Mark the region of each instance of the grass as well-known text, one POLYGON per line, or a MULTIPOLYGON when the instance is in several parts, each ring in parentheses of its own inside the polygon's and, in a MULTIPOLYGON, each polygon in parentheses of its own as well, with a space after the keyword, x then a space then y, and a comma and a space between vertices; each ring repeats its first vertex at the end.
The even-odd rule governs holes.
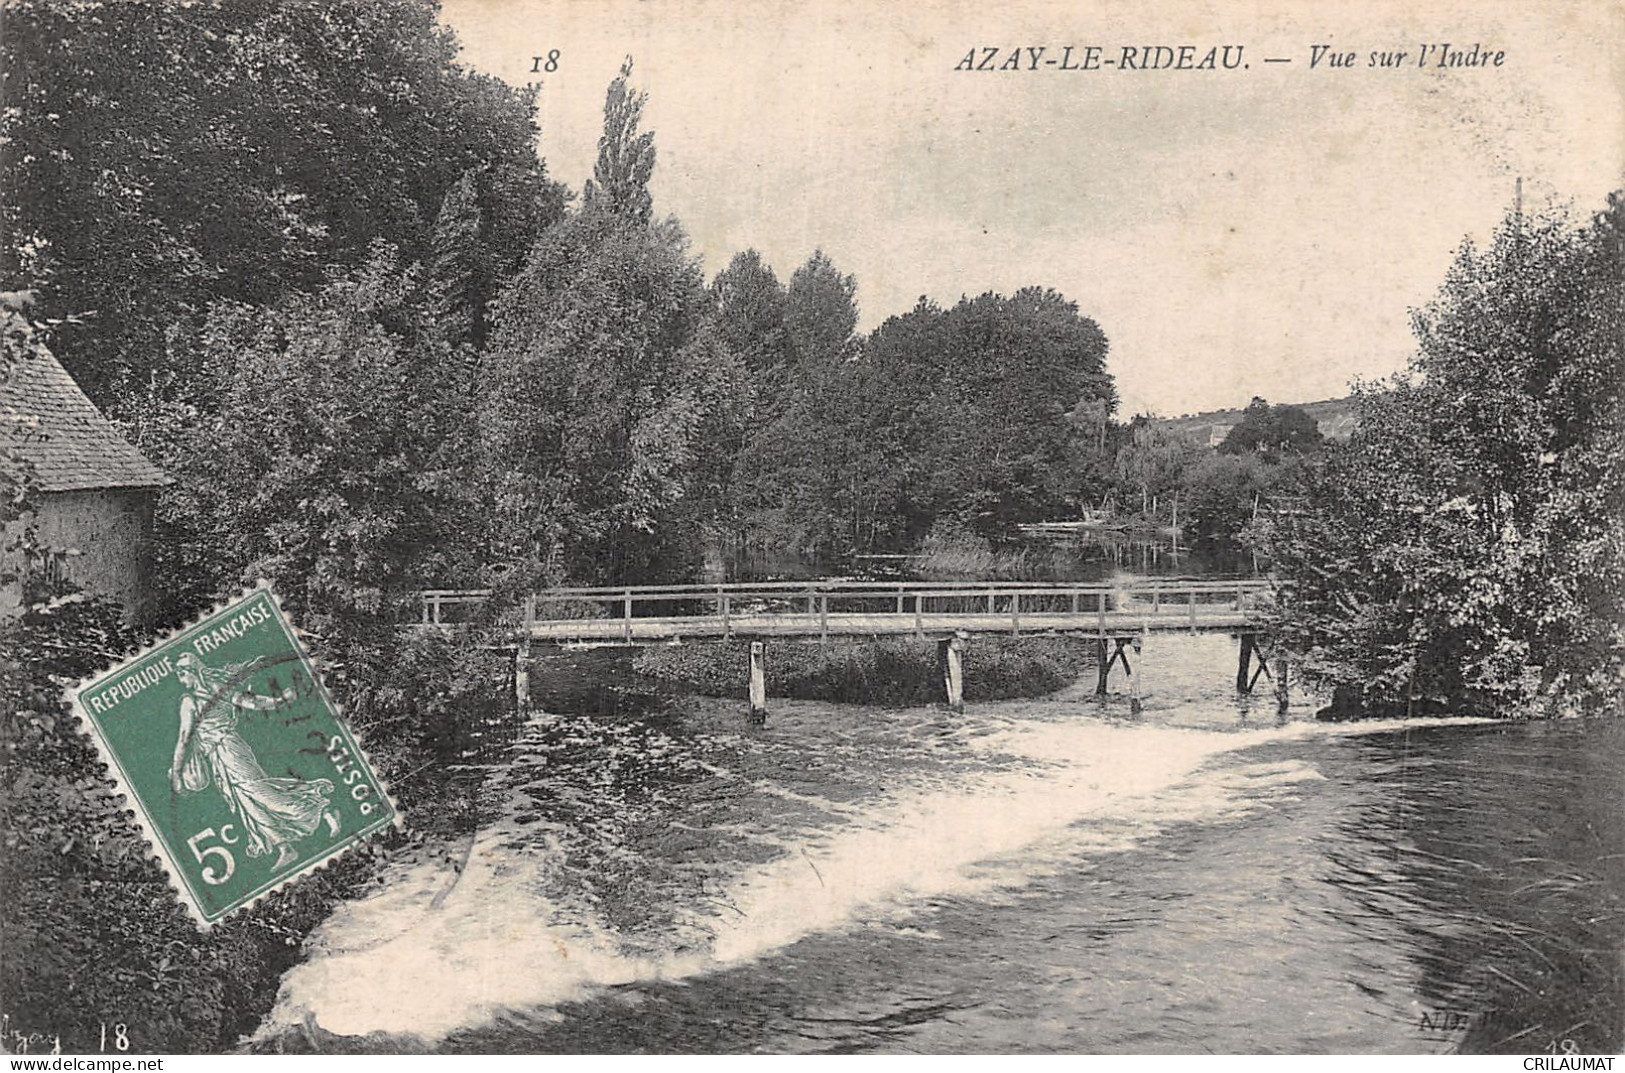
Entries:
POLYGON ((997 549, 985 538, 961 527, 939 523, 921 541, 916 569, 922 577, 931 580, 956 580, 1030 577, 1034 567, 1029 549, 1007 550, 997 549))

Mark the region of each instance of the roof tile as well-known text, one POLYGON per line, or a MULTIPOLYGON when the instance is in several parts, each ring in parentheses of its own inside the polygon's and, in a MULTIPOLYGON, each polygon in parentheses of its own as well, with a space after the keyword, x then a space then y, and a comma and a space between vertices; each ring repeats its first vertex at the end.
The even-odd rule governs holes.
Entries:
POLYGON ((0 442, 33 466, 38 485, 45 492, 122 488, 148 488, 169 485, 172 480, 130 444, 88 398, 54 356, 46 352, 30 351, 13 367, 11 377, 0 384, 0 442))

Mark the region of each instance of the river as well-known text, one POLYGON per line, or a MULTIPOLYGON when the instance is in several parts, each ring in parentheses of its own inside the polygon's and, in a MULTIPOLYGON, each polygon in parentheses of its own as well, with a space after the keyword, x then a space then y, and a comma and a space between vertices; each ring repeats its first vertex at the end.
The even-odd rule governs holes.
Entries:
POLYGON ((1296 696, 1284 717, 1264 690, 1255 701, 1233 695, 1234 639, 1154 634, 1146 648, 1146 710, 1134 718, 1121 695, 1099 702, 1083 684, 1046 699, 972 704, 966 713, 775 700, 765 729, 745 728, 742 701, 671 695, 631 673, 625 653, 566 651, 537 664, 542 711, 466 765, 486 818, 468 839, 400 855, 375 894, 344 907, 314 935, 252 1047, 296 1050, 869 1052, 1617 1052, 1625 1042, 1625 729, 1616 722, 1494 723, 1458 720, 1323 725, 1312 720, 1315 698, 1296 696))

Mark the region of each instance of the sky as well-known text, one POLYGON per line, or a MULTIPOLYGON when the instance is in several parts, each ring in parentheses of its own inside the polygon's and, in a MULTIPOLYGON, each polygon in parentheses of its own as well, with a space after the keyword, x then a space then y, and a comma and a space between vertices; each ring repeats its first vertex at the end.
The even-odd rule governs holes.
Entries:
POLYGON ((1344 395, 1352 377, 1377 378, 1402 368, 1413 349, 1409 312, 1433 296, 1464 239, 1484 240, 1511 208, 1520 176, 1526 212, 1554 205, 1589 214, 1625 182, 1625 6, 1617 2, 1198 3, 863 3, 826 0, 443 0, 442 16, 464 43, 463 62, 516 84, 540 80, 540 150, 552 175, 578 190, 591 174, 607 85, 629 53, 659 157, 651 187, 657 213, 681 220, 709 279, 742 249, 757 248, 784 281, 817 248, 857 279, 861 328, 869 329, 927 297, 939 303, 1036 284, 1062 292, 1105 330, 1123 411, 1174 414, 1245 404, 1253 395, 1296 403, 1344 395), (1130 47, 1189 45, 1197 62, 1211 46, 1241 46, 1242 70, 1061 70, 1098 45, 1102 62, 1130 47), (1502 66, 1437 68, 1437 48, 1419 68, 1419 45, 1504 52, 1502 66), (1038 70, 956 70, 972 49, 1002 65, 1013 50, 1042 47, 1038 70), (1314 45, 1355 54, 1354 66, 1310 65, 1314 45), (1399 68, 1368 67, 1372 52, 1404 52, 1399 68), (531 70, 554 51, 555 71, 531 70))

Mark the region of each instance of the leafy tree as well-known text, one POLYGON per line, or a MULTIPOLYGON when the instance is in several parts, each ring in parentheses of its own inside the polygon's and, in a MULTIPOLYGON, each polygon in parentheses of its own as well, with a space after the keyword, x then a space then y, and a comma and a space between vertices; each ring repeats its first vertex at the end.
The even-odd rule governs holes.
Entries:
POLYGON ((593 179, 585 186, 586 203, 640 225, 649 223, 652 213, 652 200, 647 187, 657 160, 652 133, 638 130, 648 93, 631 90, 632 57, 627 56, 616 78, 611 82, 606 95, 603 132, 600 138, 593 179))
POLYGON ((494 307, 494 332, 480 397, 482 477, 495 512, 494 533, 500 558, 519 567, 524 575, 631 581, 647 574, 663 558, 660 542, 680 536, 666 524, 687 493, 710 403, 722 390, 717 381, 731 378, 730 356, 703 327, 708 313, 706 287, 680 233, 670 227, 648 228, 591 206, 547 233, 494 307))
POLYGON ((445 577, 448 529, 467 512, 454 499, 458 482, 444 479, 440 449, 458 412, 444 406, 449 349, 423 318, 416 275, 400 268, 394 252, 381 245, 363 267, 336 277, 316 295, 295 295, 273 308, 217 303, 197 341, 205 364, 222 378, 206 407, 176 390, 174 382, 153 382, 135 429, 138 441, 178 482, 159 497, 158 589, 169 595, 177 618, 257 577, 271 579, 302 625, 317 635, 334 635, 373 621, 386 625, 404 595, 445 577))
POLYGON ((1244 411, 1241 421, 1231 429, 1219 447, 1220 453, 1231 454, 1258 452, 1277 457, 1286 454, 1310 454, 1322 450, 1325 442, 1313 417, 1299 407, 1290 405, 1271 405, 1262 397, 1255 397, 1244 411))
POLYGON ((1487 249, 1465 245, 1436 299, 1413 316, 1419 347, 1409 375, 1356 393, 1360 427, 1345 450, 1333 450, 1312 486, 1306 513, 1273 519, 1266 534, 1268 548, 1291 587, 1284 592, 1283 628, 1306 659, 1305 670, 1369 712, 1439 708, 1513 713, 1620 708, 1625 668, 1625 630, 1620 617, 1625 588, 1625 484, 1617 462, 1625 442, 1620 383, 1625 206, 1616 193, 1598 218, 1578 229, 1559 218, 1509 217, 1487 249))
POLYGON ((1071 417, 1079 405, 1093 400, 1114 408, 1115 392, 1103 365, 1108 343, 1095 322, 1079 314, 1077 306, 1052 290, 1028 287, 1007 298, 991 293, 962 301, 942 315, 936 330, 913 342, 934 381, 926 412, 935 513, 960 517, 985 533, 1008 532, 1014 525, 1066 509, 1068 462, 1080 430, 1071 417))
POLYGON ((807 553, 837 554, 906 544, 921 510, 916 500, 925 494, 920 472, 926 463, 918 449, 919 387, 895 361, 865 346, 849 344, 847 361, 803 368, 793 382, 800 387, 784 413, 747 450, 741 464, 745 493, 757 511, 757 542, 766 546, 792 547, 807 553))
POLYGON ((1098 408, 1108 415, 1117 400, 1104 364, 1106 340, 1095 324, 1055 292, 1030 287, 1009 298, 989 293, 945 310, 924 299, 910 313, 889 319, 863 341, 850 337, 856 321, 855 283, 818 252, 793 276, 787 295, 789 334, 798 358, 788 385, 792 399, 783 415, 748 445, 741 458, 739 487, 762 540, 822 552, 908 546, 945 517, 986 534, 996 534, 1074 502, 1082 468, 1097 460, 1100 426, 1086 417, 1098 408))
POLYGON ((855 277, 842 273, 822 251, 818 249, 791 277, 785 300, 785 321, 791 345, 800 362, 826 364, 839 361, 844 357, 855 332, 858 317, 855 277))
POLYGON ((784 289, 753 251, 735 258, 717 282, 720 306, 719 328, 756 375, 748 398, 755 428, 742 444, 731 488, 738 505, 736 534, 748 544, 813 553, 832 553, 868 545, 882 513, 871 484, 857 474, 896 454, 867 421, 879 421, 875 408, 887 406, 888 390, 856 337, 856 283, 819 250, 798 269, 784 289))
POLYGON ((716 276, 711 287, 716 309, 716 324, 723 344, 730 348, 751 372, 781 377, 790 359, 790 340, 787 319, 787 292, 770 268, 753 249, 736 254, 725 269, 716 276))
POLYGON ((429 0, 295 0, 279 3, 80 3, 75 0, 9 0, 0 45, 0 185, 9 192, 0 209, 0 287, 39 287, 45 318, 80 317, 52 331, 50 342, 72 374, 104 408, 145 385, 173 327, 194 331, 216 299, 270 306, 289 291, 319 288, 329 265, 362 265, 373 239, 385 239, 414 260, 423 257, 445 194, 471 166, 491 169, 486 218, 502 221, 491 242, 511 267, 541 227, 562 213, 563 190, 549 181, 535 153, 534 96, 457 65, 457 44, 429 0))

